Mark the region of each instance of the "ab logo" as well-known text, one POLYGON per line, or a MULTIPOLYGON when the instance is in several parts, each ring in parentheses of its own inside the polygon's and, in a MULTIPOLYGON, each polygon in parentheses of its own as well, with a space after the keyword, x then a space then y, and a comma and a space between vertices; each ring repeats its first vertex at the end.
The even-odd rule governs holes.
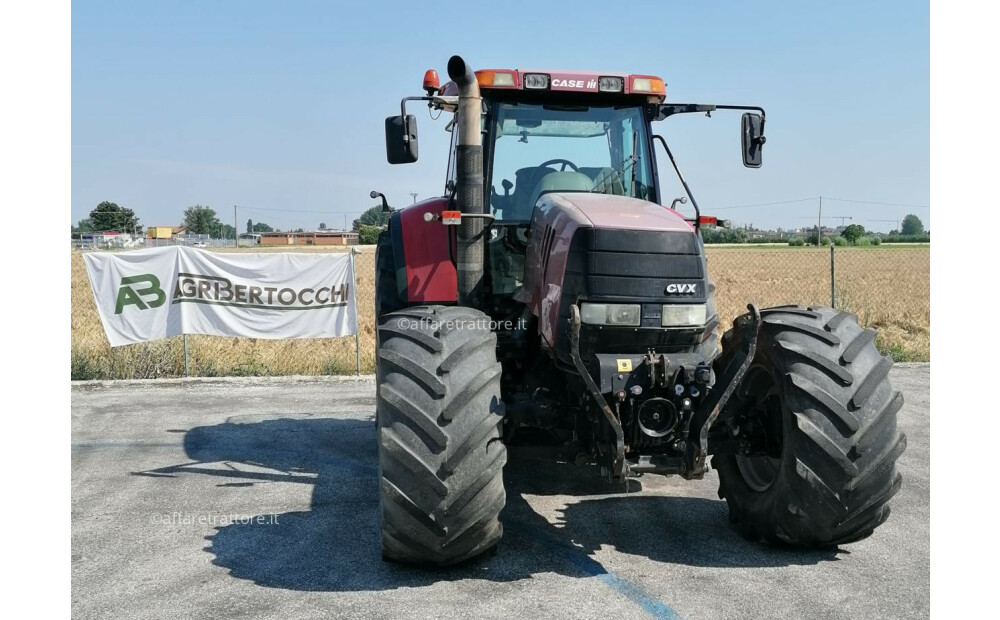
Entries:
POLYGON ((160 282, 154 274, 143 274, 139 275, 123 277, 117 298, 115 314, 121 314, 126 305, 136 305, 142 310, 160 307, 166 302, 166 295, 160 287, 160 282), (148 284, 146 288, 134 288, 130 285, 143 283, 148 284), (147 298, 144 302, 143 296, 147 298), (148 299, 152 295, 152 300, 148 299))

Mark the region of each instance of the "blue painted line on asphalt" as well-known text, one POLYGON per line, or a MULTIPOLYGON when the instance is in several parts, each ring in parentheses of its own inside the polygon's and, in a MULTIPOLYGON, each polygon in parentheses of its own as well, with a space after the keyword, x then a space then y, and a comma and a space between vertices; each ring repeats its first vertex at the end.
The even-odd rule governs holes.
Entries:
POLYGON ((641 607, 649 614, 654 617, 672 620, 679 620, 680 616, 670 607, 637 585, 613 573, 606 573, 596 577, 601 581, 641 607))
POLYGON ((668 605, 660 600, 637 584, 609 571, 597 560, 577 549, 570 547, 546 533, 533 526, 529 526, 524 533, 537 541, 545 544, 553 551, 582 572, 596 578, 603 583, 624 597, 636 604, 653 617, 671 620, 680 620, 680 615, 668 605))

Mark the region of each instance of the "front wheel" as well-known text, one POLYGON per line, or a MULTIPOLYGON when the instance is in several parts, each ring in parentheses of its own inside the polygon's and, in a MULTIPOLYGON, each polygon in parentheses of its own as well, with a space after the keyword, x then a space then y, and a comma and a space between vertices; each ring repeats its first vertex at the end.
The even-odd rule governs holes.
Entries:
POLYGON ((500 392, 501 365, 496 360, 496 336, 490 329, 487 316, 480 311, 462 307, 420 306, 389 313, 380 321, 377 362, 377 414, 381 544, 383 559, 416 564, 442 566, 460 563, 496 546, 503 532, 498 516, 505 503, 502 469, 507 455, 498 431, 503 414, 500 392))
MULTIPOLYGON (((894 391, 887 377, 893 361, 880 355, 874 345, 875 331, 862 329, 853 315, 828 308, 781 307, 763 310, 756 356, 726 409, 726 417, 738 421, 738 427, 756 433, 755 449, 739 455, 717 455, 712 459, 720 480, 719 495, 728 502, 731 522, 750 539, 812 547, 831 546, 863 539, 890 516, 889 499, 900 489, 901 477, 894 464, 906 446, 905 436, 897 430, 896 418, 903 401, 901 393, 894 391)), ((732 330, 723 337, 722 364, 734 354, 737 338, 732 330)))

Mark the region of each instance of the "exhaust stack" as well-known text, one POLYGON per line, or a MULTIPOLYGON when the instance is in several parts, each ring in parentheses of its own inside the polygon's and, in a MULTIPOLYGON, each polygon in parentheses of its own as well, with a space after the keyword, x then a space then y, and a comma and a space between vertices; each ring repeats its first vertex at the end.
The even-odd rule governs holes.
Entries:
MULTIPOLYGON (((450 57, 447 67, 449 76, 458 87, 459 99, 457 114, 458 139, 456 149, 456 201, 458 209, 464 214, 484 214, 482 141, 481 124, 482 104, 477 80, 472 68, 458 55, 450 57)), ((457 293, 458 303, 465 306, 477 307, 481 292, 484 268, 483 218, 479 217, 463 218, 457 234, 457 293)))

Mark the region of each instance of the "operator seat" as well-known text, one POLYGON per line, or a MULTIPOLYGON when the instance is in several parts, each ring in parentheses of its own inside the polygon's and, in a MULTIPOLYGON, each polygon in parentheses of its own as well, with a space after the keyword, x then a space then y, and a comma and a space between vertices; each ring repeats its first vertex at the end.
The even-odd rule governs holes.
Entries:
POLYGON ((584 173, 594 181, 594 189, 603 193, 617 195, 625 195, 624 187, 620 176, 615 173, 614 169, 607 167, 580 167, 579 172, 584 173))
POLYGON ((590 177, 580 172, 564 171, 552 171, 541 178, 530 195, 531 199, 527 204, 528 211, 521 217, 516 217, 511 219, 529 219, 535 205, 543 193, 556 191, 589 192, 594 188, 594 184, 590 177))

